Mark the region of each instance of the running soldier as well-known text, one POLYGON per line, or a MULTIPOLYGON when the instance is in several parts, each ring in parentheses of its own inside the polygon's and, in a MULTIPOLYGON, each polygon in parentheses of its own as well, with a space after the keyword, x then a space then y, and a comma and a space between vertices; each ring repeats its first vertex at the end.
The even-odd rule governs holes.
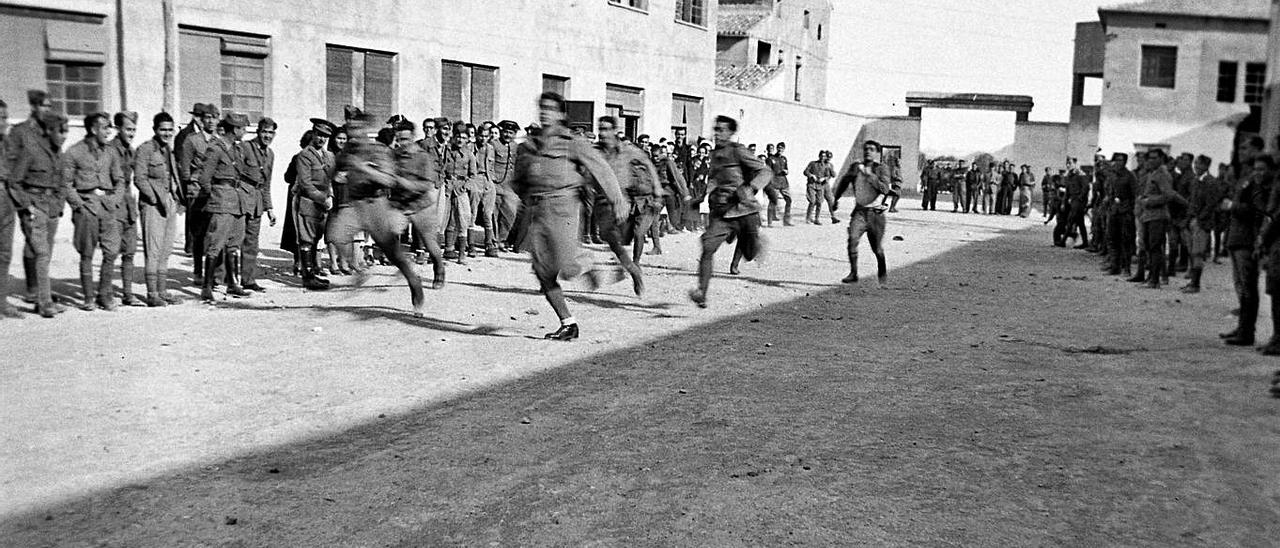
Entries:
POLYGON ((867 141, 863 146, 863 160, 850 166, 849 171, 842 179, 835 193, 837 202, 845 190, 852 186, 855 202, 848 230, 847 252, 850 271, 849 275, 842 279, 842 283, 853 284, 859 281, 857 265, 859 243, 865 233, 877 263, 877 277, 881 288, 885 287, 887 280, 887 265, 882 243, 886 226, 885 211, 881 198, 892 192, 890 168, 881 162, 881 145, 875 141, 867 141))
POLYGON ((439 162, 434 153, 424 150, 413 140, 414 128, 411 122, 403 121, 396 125, 395 149, 393 155, 396 166, 396 183, 391 189, 390 200, 393 207, 403 212, 416 233, 432 235, 422 242, 433 265, 433 289, 440 289, 445 285, 446 269, 442 251, 435 235, 439 233, 439 190, 441 185, 439 162))
POLYGON ((610 115, 599 118, 597 125, 599 140, 596 147, 612 169, 617 179, 624 199, 623 204, 618 206, 627 212, 627 220, 621 223, 616 222, 622 215, 615 212, 614 206, 608 202, 603 192, 595 192, 594 222, 599 228, 600 237, 610 248, 624 271, 632 277, 634 294, 642 297, 645 289, 642 272, 638 264, 643 251, 643 235, 649 231, 656 217, 653 207, 661 203, 661 187, 657 184, 658 178, 657 171, 648 156, 632 145, 618 140, 618 121, 610 115), (625 246, 628 241, 634 241, 633 254, 629 257, 625 246))

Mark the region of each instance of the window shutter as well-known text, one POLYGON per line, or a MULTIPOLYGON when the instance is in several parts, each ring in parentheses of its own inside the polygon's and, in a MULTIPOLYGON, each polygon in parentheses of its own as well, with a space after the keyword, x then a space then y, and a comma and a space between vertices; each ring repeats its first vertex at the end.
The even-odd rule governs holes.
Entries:
POLYGON ((466 71, 463 65, 456 63, 445 61, 442 65, 441 115, 455 121, 462 117, 462 99, 463 79, 466 71))
POLYGON ((343 107, 352 102, 352 78, 351 72, 353 51, 346 48, 327 46, 326 51, 326 111, 328 119, 336 123, 341 123, 344 118, 343 107))
POLYGON ((673 95, 673 127, 683 126, 688 130, 688 134, 691 138, 701 135, 703 131, 703 107, 702 100, 696 97, 679 95, 673 95))
POLYGON ((477 124, 494 118, 494 107, 496 96, 496 69, 481 67, 472 67, 471 103, 470 122, 477 124))
POLYGON ((620 105, 625 116, 641 116, 643 112, 643 90, 639 88, 607 84, 606 89, 606 103, 620 105))
POLYGON ((50 20, 45 21, 46 61, 97 64, 104 64, 106 60, 107 40, 107 33, 102 25, 65 21, 50 20))
POLYGON ((394 114, 393 74, 394 56, 389 54, 369 52, 365 54, 365 66, 364 107, 366 111, 374 115, 376 120, 384 120, 394 114))
POLYGON ((195 103, 210 103, 221 106, 222 74, 220 49, 221 45, 220 39, 214 36, 180 31, 179 37, 180 65, 179 99, 182 112, 186 112, 195 103))

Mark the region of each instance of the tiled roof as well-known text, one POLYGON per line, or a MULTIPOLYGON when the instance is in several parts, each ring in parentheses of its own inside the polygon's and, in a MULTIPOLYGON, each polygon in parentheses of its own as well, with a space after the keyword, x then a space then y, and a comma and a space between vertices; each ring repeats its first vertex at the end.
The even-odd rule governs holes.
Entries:
POLYGON ((1246 19, 1259 19, 1266 20, 1270 18, 1270 0, 1147 0, 1139 2, 1128 2, 1101 7, 1098 12, 1140 13, 1201 16, 1246 19))
POLYGON ((717 18, 717 34, 727 36, 746 36, 753 27, 769 15, 769 8, 761 8, 754 6, 730 6, 726 5, 719 8, 717 18))
POLYGON ((782 65, 749 65, 740 67, 736 66, 721 67, 716 70, 716 86, 742 91, 752 91, 764 84, 775 75, 781 71, 782 65))

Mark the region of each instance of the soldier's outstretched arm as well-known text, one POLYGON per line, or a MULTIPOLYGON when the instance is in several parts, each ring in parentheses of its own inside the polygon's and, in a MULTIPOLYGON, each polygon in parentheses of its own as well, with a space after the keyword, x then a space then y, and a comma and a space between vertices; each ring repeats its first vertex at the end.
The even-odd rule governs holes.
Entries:
POLYGON ((615 174, 612 169, 600 154, 584 140, 574 139, 570 148, 572 161, 583 168, 594 179, 610 203, 615 206, 615 212, 621 215, 630 213, 620 206, 624 204, 624 198, 615 174))

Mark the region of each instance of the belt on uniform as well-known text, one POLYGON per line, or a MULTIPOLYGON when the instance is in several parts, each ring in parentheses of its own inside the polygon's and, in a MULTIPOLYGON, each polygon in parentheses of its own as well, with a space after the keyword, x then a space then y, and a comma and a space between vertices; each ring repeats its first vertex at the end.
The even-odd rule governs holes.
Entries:
POLYGON ((237 184, 238 179, 232 178, 212 178, 212 184, 216 184, 233 185, 237 184))
POLYGON ((57 194, 58 188, 37 186, 21 184, 22 189, 26 192, 33 194, 57 194))
POLYGON ((525 199, 528 203, 538 203, 554 199, 565 198, 571 198, 577 196, 577 189, 566 189, 566 190, 528 195, 525 199))
POLYGON ((78 193, 83 196, 92 196, 115 195, 117 190, 111 189, 103 189, 100 188, 96 189, 77 189, 78 193))

